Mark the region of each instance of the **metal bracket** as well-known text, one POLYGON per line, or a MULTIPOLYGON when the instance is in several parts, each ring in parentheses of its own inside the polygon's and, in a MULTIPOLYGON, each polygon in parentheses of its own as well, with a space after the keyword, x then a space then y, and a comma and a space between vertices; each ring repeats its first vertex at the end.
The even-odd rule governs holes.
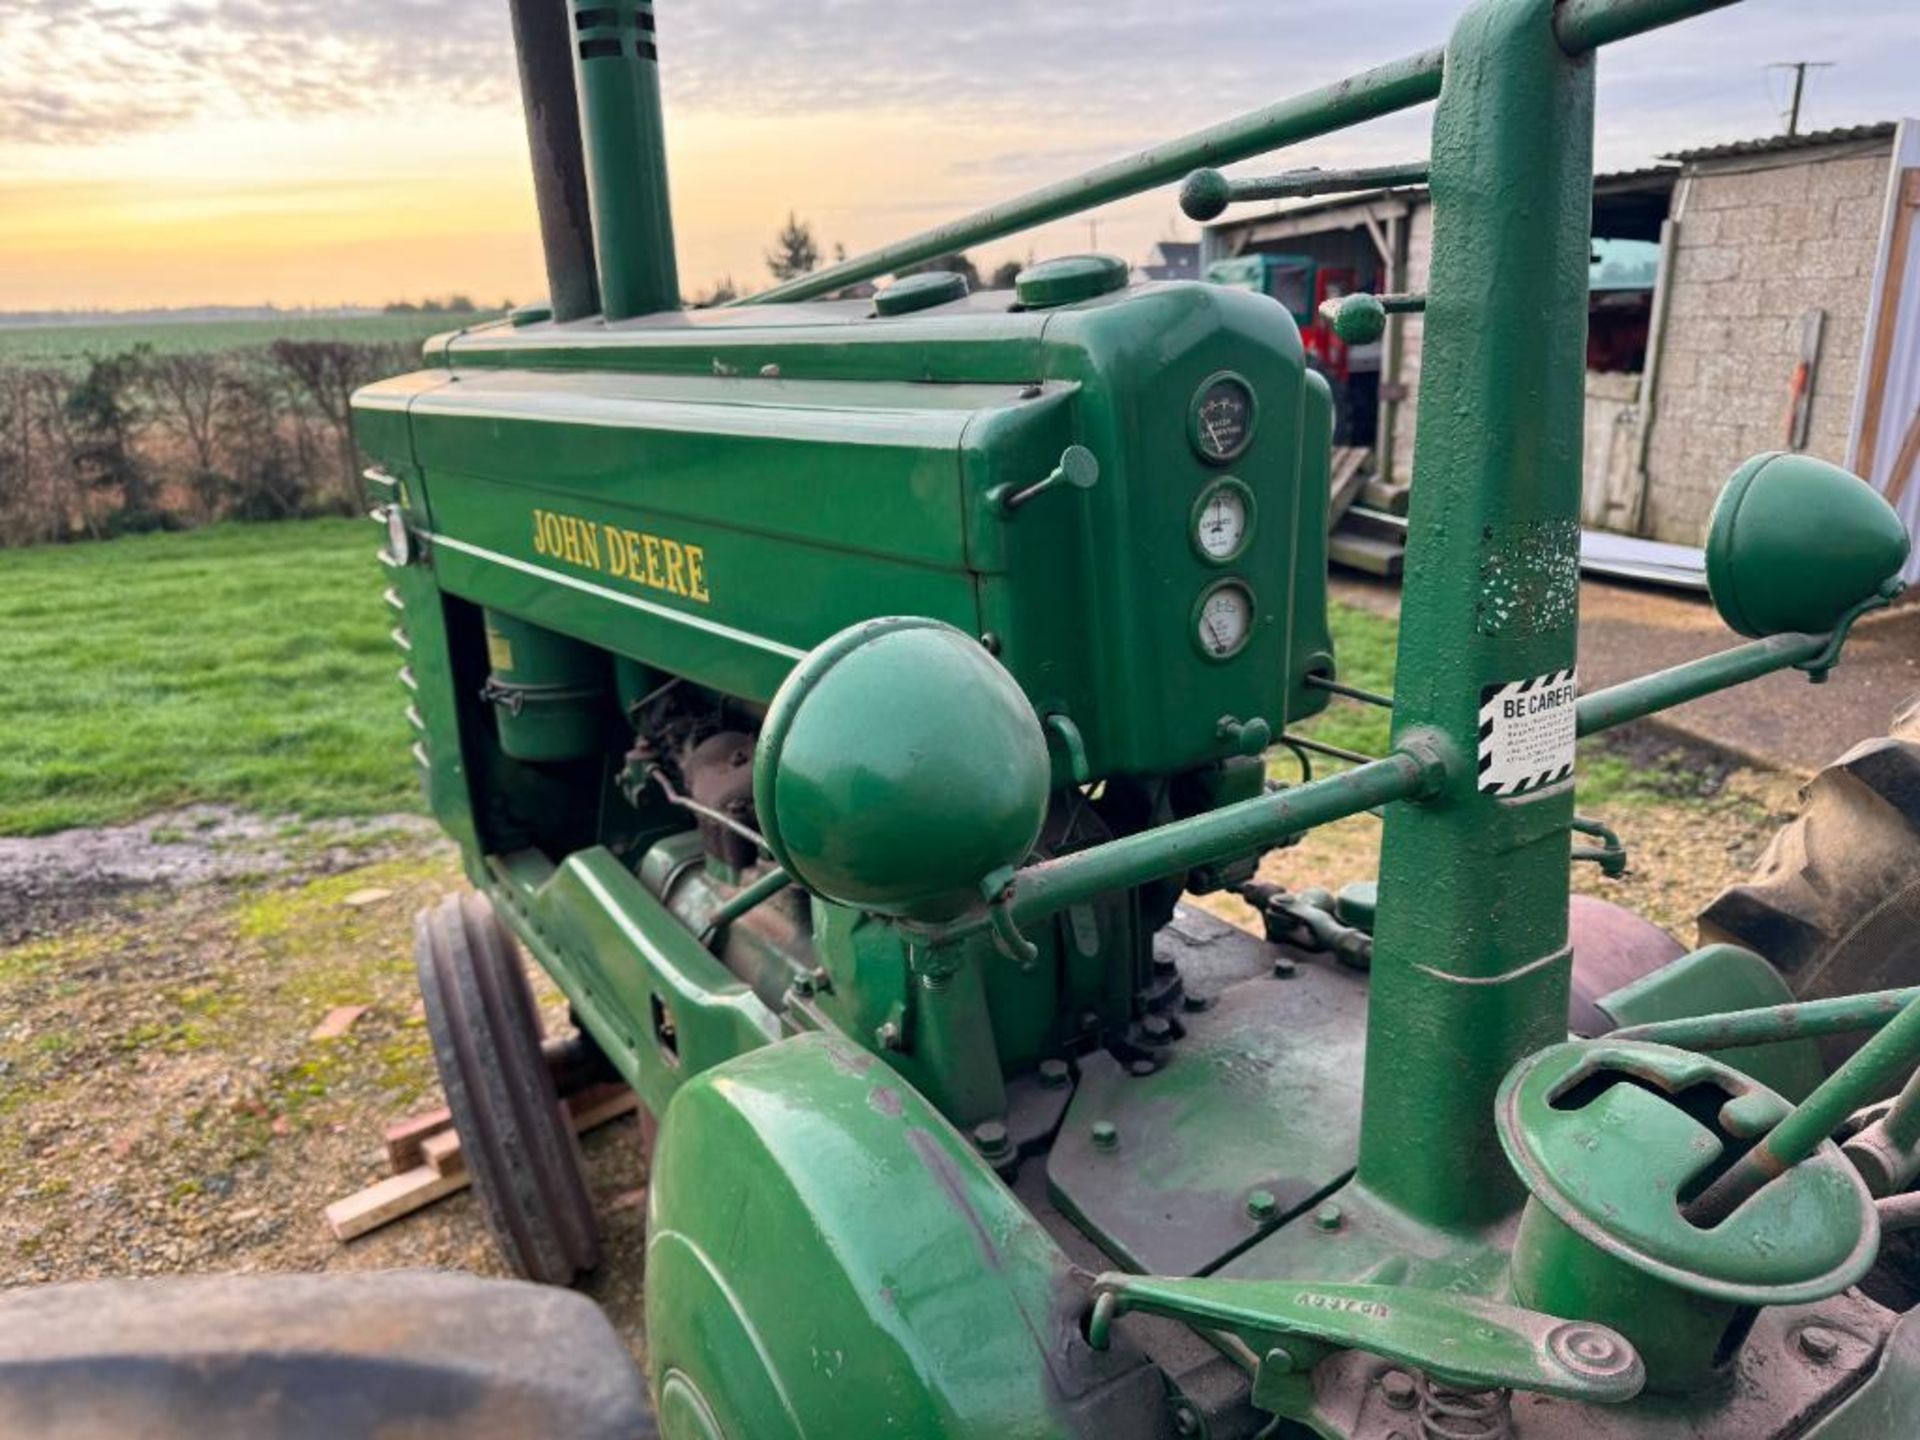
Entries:
POLYGON ((1895 577, 1888 580, 1876 594, 1861 602, 1843 616, 1832 632, 1827 646, 1818 655, 1797 663, 1795 667, 1807 673, 1811 682, 1817 684, 1824 683, 1833 668, 1839 663, 1842 649, 1855 623, 1866 614, 1889 607, 1906 589, 1904 580, 1895 577))
POLYGON ((1095 1307, 1088 1328, 1089 1343, 1098 1350, 1108 1344, 1113 1320, 1127 1311, 1143 1311, 1235 1336, 1262 1358, 1255 1392, 1279 1398, 1295 1387, 1271 1383, 1306 1371, 1332 1350, 1360 1350, 1409 1365, 1448 1385, 1474 1390, 1508 1388, 1585 1402, 1620 1403, 1638 1396, 1646 1378, 1643 1365, 1632 1345, 1615 1330, 1477 1298, 1391 1285, 1299 1283, 1276 1281, 1162 1278, 1109 1272, 1094 1281, 1095 1307))

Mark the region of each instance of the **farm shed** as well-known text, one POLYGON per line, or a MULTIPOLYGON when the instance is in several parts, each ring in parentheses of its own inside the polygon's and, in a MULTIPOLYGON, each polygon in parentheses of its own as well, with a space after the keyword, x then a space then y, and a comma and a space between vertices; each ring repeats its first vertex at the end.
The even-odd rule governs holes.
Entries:
MULTIPOLYGON (((1920 122, 1911 120, 1681 151, 1654 167, 1596 178, 1588 361, 1584 522, 1594 531, 1694 548, 1702 541, 1714 495, 1738 461, 1759 450, 1796 449, 1851 466, 1897 497, 1911 527, 1920 521, 1920 488, 1907 482, 1920 458, 1920 248, 1911 237, 1920 196, 1920 122)), ((1202 241, 1206 266, 1220 278, 1256 255, 1303 257, 1353 277, 1362 290, 1423 291, 1433 227, 1425 189, 1405 188, 1306 203, 1207 227, 1202 241)), ((1396 318, 1375 354, 1350 354, 1343 396, 1347 443, 1372 445, 1380 479, 1405 483, 1411 478, 1423 326, 1416 315, 1396 318)))

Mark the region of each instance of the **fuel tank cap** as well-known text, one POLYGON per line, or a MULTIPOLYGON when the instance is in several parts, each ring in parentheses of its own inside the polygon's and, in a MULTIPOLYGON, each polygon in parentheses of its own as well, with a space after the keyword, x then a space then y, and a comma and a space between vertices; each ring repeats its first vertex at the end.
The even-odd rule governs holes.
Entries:
POLYGON ((1027 309, 1049 308, 1095 298, 1122 288, 1127 284, 1129 270, 1126 262, 1117 257, 1101 254, 1087 254, 1054 258, 1028 267, 1016 276, 1015 287, 1018 304, 1027 309))

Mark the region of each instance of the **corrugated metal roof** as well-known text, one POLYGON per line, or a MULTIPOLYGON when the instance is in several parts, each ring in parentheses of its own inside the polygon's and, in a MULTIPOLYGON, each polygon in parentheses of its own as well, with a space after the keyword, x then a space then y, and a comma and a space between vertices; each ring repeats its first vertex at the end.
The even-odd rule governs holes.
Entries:
POLYGON ((1892 121, 1809 132, 1793 136, 1778 135, 1674 152, 1661 158, 1685 163, 1736 157, 1760 156, 1852 142, 1874 141, 1891 137, 1897 128, 1892 121))
MULTIPOLYGON (((1291 221, 1351 208, 1358 209, 1389 199, 1424 204, 1428 194, 1426 185, 1408 185, 1360 192, 1345 193, 1292 202, 1281 202, 1262 212, 1210 223, 1205 228, 1216 231, 1232 231, 1278 220, 1291 221)), ((1596 190, 1611 193, 1669 186, 1679 177, 1679 167, 1668 162, 1634 169, 1597 174, 1594 181, 1596 190)), ((1362 223, 1355 218, 1353 227, 1362 223)))

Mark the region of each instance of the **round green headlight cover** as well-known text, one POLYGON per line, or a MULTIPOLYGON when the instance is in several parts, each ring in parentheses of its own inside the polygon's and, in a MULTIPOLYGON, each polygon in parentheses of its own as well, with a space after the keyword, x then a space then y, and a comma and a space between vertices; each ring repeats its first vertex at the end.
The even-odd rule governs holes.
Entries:
POLYGON ((760 824, 775 857, 801 885, 827 899, 884 915, 930 922, 948 921, 978 901, 980 882, 993 871, 1022 862, 1037 840, 1048 804, 1050 765, 1044 733, 1022 689, 973 636, 932 619, 894 618, 860 623, 821 643, 791 672, 772 702, 755 754, 754 793, 760 824))
POLYGON ((1718 613, 1739 634, 1755 637, 1789 633, 1825 634, 1856 606, 1873 597, 1906 563, 1910 542, 1900 517, 1872 487, 1841 468, 1809 456, 1776 452, 1753 457, 1735 471, 1713 507, 1706 550, 1708 585, 1718 613))

